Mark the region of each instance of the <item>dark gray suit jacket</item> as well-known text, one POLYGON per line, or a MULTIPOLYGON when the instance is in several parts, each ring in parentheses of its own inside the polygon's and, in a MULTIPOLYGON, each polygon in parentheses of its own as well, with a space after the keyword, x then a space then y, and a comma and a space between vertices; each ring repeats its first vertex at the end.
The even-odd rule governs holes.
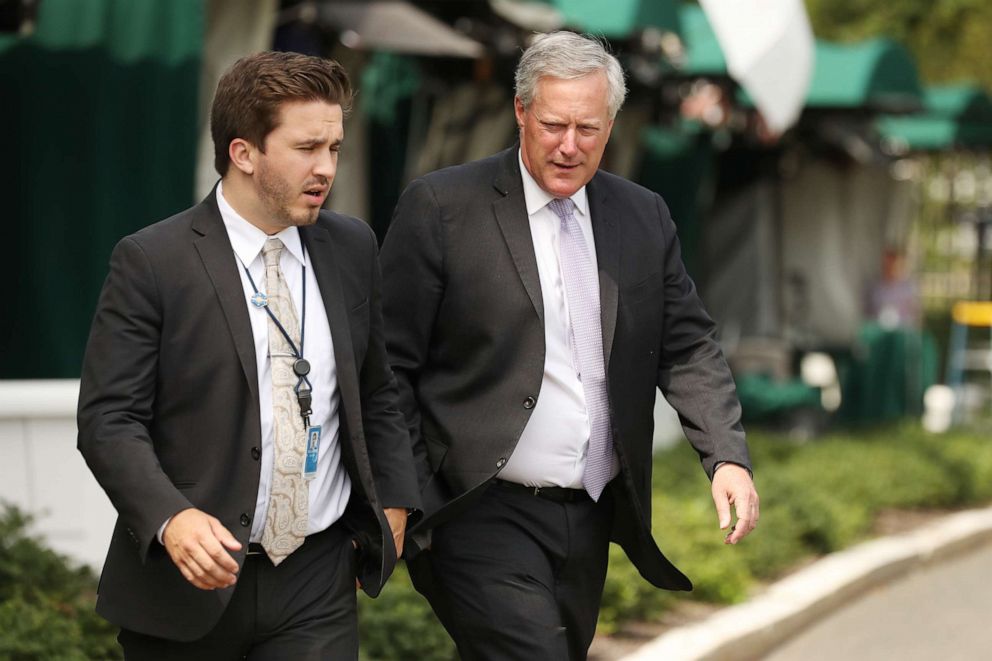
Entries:
MULTIPOLYGON (((411 533, 422 545, 425 531, 466 507, 500 471, 520 438, 542 384, 545 356, 542 294, 515 147, 487 159, 435 172, 413 182, 401 196, 382 253, 387 344, 412 439, 427 516, 411 533)), ((734 382, 714 336, 714 324, 706 314, 682 262, 676 228, 662 199, 656 193, 600 170, 587 185, 599 272, 603 336, 614 439, 621 466, 621 477, 613 482, 616 505, 613 536, 647 580, 662 588, 691 590, 691 582, 661 554, 650 533, 653 418, 656 386, 679 413, 685 431, 709 476, 721 460, 750 467, 734 382)))
MULTIPOLYGON (((260 435, 258 381, 254 343, 238 266, 212 192, 201 204, 123 239, 115 248, 94 319, 84 360, 78 415, 78 447, 119 514, 100 584, 97 610, 114 624, 147 634, 179 640, 199 639, 217 623, 234 589, 202 591, 187 583, 154 536, 167 517, 194 506, 218 518, 244 545, 236 560, 243 563, 258 489, 260 435)), ((322 211, 315 226, 299 228, 317 279, 331 329, 341 401, 340 428, 343 461, 353 485, 345 521, 361 545, 358 573, 364 589, 374 597, 394 567, 396 555, 383 507, 420 507, 406 427, 397 406, 396 384, 388 366, 382 332, 380 277, 373 232, 360 220, 322 211)))

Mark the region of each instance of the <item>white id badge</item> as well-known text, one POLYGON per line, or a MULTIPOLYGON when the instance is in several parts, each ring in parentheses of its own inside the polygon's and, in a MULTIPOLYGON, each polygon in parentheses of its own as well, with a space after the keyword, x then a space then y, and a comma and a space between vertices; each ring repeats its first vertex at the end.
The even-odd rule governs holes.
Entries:
POLYGON ((305 461, 304 468, 303 477, 308 480, 313 479, 316 475, 321 434, 321 426, 311 426, 308 431, 305 461))

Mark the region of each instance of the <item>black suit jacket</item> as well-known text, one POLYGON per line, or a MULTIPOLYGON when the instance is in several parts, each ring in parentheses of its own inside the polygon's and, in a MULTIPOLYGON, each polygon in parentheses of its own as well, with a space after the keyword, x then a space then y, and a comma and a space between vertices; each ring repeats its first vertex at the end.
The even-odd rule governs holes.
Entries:
MULTIPOLYGON (((464 508, 498 474, 514 450, 541 389, 545 360, 543 300, 515 147, 487 159, 435 172, 413 182, 401 196, 382 253, 387 344, 411 434, 427 516, 411 533, 421 546, 427 539, 423 532, 464 508)), ((679 414, 685 431, 710 477, 718 461, 750 466, 734 383, 714 336, 714 324, 706 314, 682 262, 676 229, 664 202, 656 193, 600 170, 587 185, 599 272, 603 337, 614 440, 622 474, 613 484, 616 505, 613 535, 645 578, 661 588, 691 589, 691 582, 661 554, 650 533, 653 415, 657 386, 679 414)))
MULTIPOLYGON (((259 484, 260 421, 255 347, 238 267, 213 192, 201 204, 123 239, 114 249, 84 358, 78 414, 78 447, 119 514, 100 584, 97 610, 110 621, 128 629, 176 640, 193 640, 207 633, 219 619, 234 589, 202 591, 187 583, 155 537, 163 521, 182 510, 194 506, 218 518, 244 546, 235 559, 243 564, 259 484)), ((364 589, 374 597, 392 570, 397 558, 383 507, 420 507, 406 426, 396 404, 396 384, 387 362, 382 333, 379 271, 373 232, 360 220, 322 211, 315 226, 299 228, 317 278, 332 335, 340 396, 340 438, 343 460, 353 486, 345 521, 362 547, 358 573, 364 589)))

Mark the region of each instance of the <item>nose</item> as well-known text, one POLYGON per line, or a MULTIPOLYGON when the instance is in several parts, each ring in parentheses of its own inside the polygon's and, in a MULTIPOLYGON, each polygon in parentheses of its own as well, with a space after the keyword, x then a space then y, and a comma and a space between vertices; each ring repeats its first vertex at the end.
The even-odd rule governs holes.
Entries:
POLYGON ((559 146, 559 150, 562 155, 567 158, 573 157, 578 151, 577 146, 575 128, 567 128, 563 134, 559 146))
POLYGON ((338 152, 329 150, 322 150, 314 168, 314 175, 332 180, 336 172, 338 152))

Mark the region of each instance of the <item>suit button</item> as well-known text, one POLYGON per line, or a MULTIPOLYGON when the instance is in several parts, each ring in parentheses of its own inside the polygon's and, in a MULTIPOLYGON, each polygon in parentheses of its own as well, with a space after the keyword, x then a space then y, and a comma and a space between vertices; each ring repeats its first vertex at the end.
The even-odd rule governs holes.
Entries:
POLYGON ((496 467, 498 468, 502 468, 508 460, 505 458, 500 458, 496 463, 496 467))
POLYGON ((259 460, 260 458, 260 449, 257 447, 252 447, 250 453, 251 451, 251 455, 254 460, 259 460))
POLYGON ((525 409, 533 409, 536 403, 536 398, 529 396, 523 401, 523 405, 525 409))
POLYGON ((251 524, 251 519, 248 515, 243 513, 240 518, 240 522, 242 526, 247 527, 251 524))

